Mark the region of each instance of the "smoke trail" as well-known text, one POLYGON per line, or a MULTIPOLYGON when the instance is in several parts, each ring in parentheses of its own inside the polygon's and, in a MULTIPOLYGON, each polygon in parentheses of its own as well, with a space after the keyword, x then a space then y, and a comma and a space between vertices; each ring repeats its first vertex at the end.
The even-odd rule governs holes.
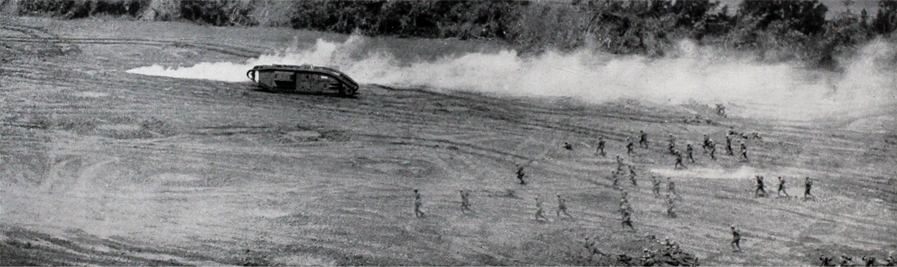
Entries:
POLYGON ((897 77, 894 73, 894 45, 879 40, 863 47, 858 56, 847 62, 844 74, 805 70, 789 64, 762 64, 749 59, 725 55, 711 48, 699 46, 684 40, 672 55, 661 59, 650 59, 639 56, 619 56, 582 51, 571 53, 548 52, 538 56, 522 57, 512 50, 504 50, 492 53, 469 53, 457 56, 448 56, 432 61, 399 60, 385 49, 367 46, 365 37, 352 35, 346 42, 336 43, 318 40, 313 49, 263 56, 238 64, 228 62, 202 63, 187 68, 166 68, 156 65, 129 70, 139 74, 236 82, 247 81, 243 73, 255 65, 268 64, 306 64, 335 66, 362 83, 373 83, 394 86, 427 87, 433 90, 465 90, 513 96, 574 97, 594 104, 626 98, 664 104, 680 104, 695 101, 706 104, 725 103, 735 115, 798 120, 808 120, 833 117, 852 117, 886 113, 885 108, 896 102, 897 77))

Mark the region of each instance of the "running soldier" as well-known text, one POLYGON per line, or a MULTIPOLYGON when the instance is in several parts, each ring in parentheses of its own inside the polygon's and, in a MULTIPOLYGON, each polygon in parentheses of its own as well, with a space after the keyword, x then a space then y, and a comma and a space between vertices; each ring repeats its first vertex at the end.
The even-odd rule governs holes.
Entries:
POLYGON ((634 166, 630 165, 629 168, 629 177, 633 186, 637 186, 637 182, 636 179, 637 175, 635 171, 634 166))
POLYGON ((662 180, 661 179, 657 177, 652 175, 653 188, 652 189, 655 196, 655 197, 660 196, 660 192, 661 184, 662 180))
POLYGON ((666 194, 667 212, 668 216, 672 218, 676 218, 676 215, 674 210, 675 206, 675 202, 671 194, 669 193, 666 194))
POLYGON ((725 109, 726 108, 722 105, 724 104, 716 104, 716 110, 717 114, 725 118, 726 117, 727 117, 725 109))
POLYGON ((732 136, 727 134, 725 138, 726 138, 726 145, 725 150, 726 148, 726 154, 730 156, 734 156, 734 153, 731 142, 732 141, 731 137, 732 136))
POLYGON ((625 175, 626 170, 628 165, 624 162, 623 158, 619 155, 617 155, 616 158, 617 163, 617 167, 613 174, 615 178, 619 178, 616 176, 620 176, 625 175))
POLYGON ((733 252, 737 252, 741 251, 740 244, 741 236, 740 232, 736 229, 735 225, 731 225, 731 230, 733 237, 731 243, 732 249, 733 247, 733 252))
POLYGON ((600 254, 600 252, 596 246, 596 243, 587 236, 585 238, 584 247, 589 256, 587 257, 590 261, 595 254, 600 254))
POLYGON ((519 182, 519 184, 524 185, 526 185, 526 181, 524 179, 525 176, 524 167, 518 164, 517 167, 516 176, 519 182))
POLYGON ((630 156, 633 152, 634 144, 631 138, 627 137, 627 145, 625 146, 627 151, 627 155, 630 156))
POLYGON ((687 157, 690 162, 691 163, 695 163, 695 161, 693 157, 694 150, 692 145, 689 143, 688 145, 687 143, 686 151, 687 157))
POLYGON ((810 178, 811 177, 806 177, 805 180, 805 184, 804 201, 805 201, 811 198, 815 201, 815 196, 810 193, 812 188, 813 182, 810 178))
POLYGON ((640 130, 640 136, 639 143, 640 147, 642 147, 647 149, 648 147, 647 133, 646 133, 642 130, 640 130))
POLYGON ((819 258, 821 262, 821 265, 819 266, 834 266, 836 265, 832 263, 833 259, 830 257, 823 255, 822 254, 819 258))
POLYGON ((625 211, 632 212, 632 208, 630 204, 629 203, 627 196, 628 196, 628 192, 624 191, 623 190, 620 202, 620 210, 621 212, 625 211))
POLYGON ((674 138, 673 134, 669 134, 669 142, 668 149, 671 154, 675 154, 676 150, 675 141, 675 136, 674 138))
POLYGON ((743 141, 740 145, 742 160, 746 162, 750 161, 749 160, 747 154, 747 148, 745 143, 743 141))
POLYGON ((617 168, 617 172, 621 174, 622 174, 625 169, 624 168, 626 165, 623 160, 623 158, 619 155, 617 155, 616 158, 617 168))
POLYGON ((766 197, 767 193, 765 189, 764 181, 764 177, 759 175, 755 177, 756 179, 755 197, 766 197))
POLYGON ((842 255, 841 257, 840 255, 841 262, 837 265, 840 266, 845 266, 843 267, 850 266, 854 266, 850 263, 853 261, 852 257, 850 257, 846 255, 842 255))
POLYGON ((778 178, 778 182, 777 195, 780 197, 784 194, 786 198, 789 197, 790 197, 786 191, 785 187, 785 183, 786 181, 783 177, 779 176, 778 178))
POLYGON ((572 216, 568 213, 566 203, 566 199, 565 199, 559 194, 557 194, 558 202, 558 209, 556 212, 557 217, 560 218, 560 214, 563 212, 567 217, 572 218, 572 216))
POLYGON ((592 242, 588 236, 585 236, 584 238, 583 247, 585 250, 586 251, 590 253, 595 244, 593 241, 592 242))
POLYGON ((707 153, 709 147, 710 139, 708 135, 706 134, 704 134, 703 137, 703 141, 702 148, 704 153, 707 153))
POLYGON ((680 197, 677 192, 676 189, 674 181, 671 180, 671 177, 667 177, 668 183, 668 194, 673 194, 677 196, 678 197, 680 197))
POLYGON ((634 232, 635 230, 631 221, 631 214, 633 211, 631 206, 628 201, 627 197, 627 192, 624 191, 621 199, 620 208, 619 212, 620 211, 622 216, 622 220, 621 222, 623 227, 629 226, 634 232))
POLYGON ((618 172, 614 171, 613 173, 612 171, 611 181, 612 179, 612 187, 616 189, 621 189, 619 185, 619 177, 618 172))
POLYGON ((865 264, 865 266, 876 266, 876 258, 873 256, 864 255, 861 259, 865 264))
POLYGON ((676 160, 675 164, 674 169, 679 169, 680 167, 684 169, 686 167, 683 163, 682 153, 678 151, 675 151, 674 154, 676 156, 676 160))
POLYGON ((535 218, 538 221, 548 221, 548 220, 543 214, 543 209, 542 205, 543 201, 537 196, 535 198, 536 207, 535 218))
POLYGON ((716 146, 714 142, 712 140, 708 140, 708 145, 710 152, 710 156, 712 160, 716 160, 715 155, 716 146))
POLYGON ((414 188, 413 193, 414 191, 414 196, 415 216, 419 218, 424 216, 424 212, 421 211, 422 203, 422 199, 420 194, 418 190, 414 188))
POLYGON ((472 212, 471 206, 469 200, 469 192, 464 190, 460 190, 461 202, 461 212, 465 214, 465 211, 470 212, 472 212))
POLYGON ((627 226, 634 232, 635 230, 631 220, 631 214, 628 210, 624 210, 621 214, 622 215, 621 222, 623 228, 627 227, 627 226))
POLYGON ((597 146, 596 155, 601 155, 599 156, 605 157, 606 155, 605 150, 605 146, 606 144, 603 136, 599 136, 598 144, 597 146))

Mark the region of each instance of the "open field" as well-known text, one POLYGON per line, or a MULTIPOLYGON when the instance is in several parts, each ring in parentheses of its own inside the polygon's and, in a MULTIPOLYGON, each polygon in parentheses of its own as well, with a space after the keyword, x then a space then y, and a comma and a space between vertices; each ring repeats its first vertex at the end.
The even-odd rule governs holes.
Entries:
MULTIPOLYGON (((578 264, 584 236, 596 237, 603 253, 639 256, 647 235, 671 238, 706 265, 812 265, 821 254, 886 257, 897 243, 897 113, 821 124, 718 117, 709 106, 701 104, 667 106, 626 100, 591 105, 568 98, 509 97, 461 91, 364 84, 356 98, 261 92, 254 84, 168 78, 124 73, 129 69, 156 64, 187 66, 210 61, 242 61, 296 42, 307 46, 317 39, 344 40, 347 36, 271 28, 216 28, 182 23, 84 20, 65 21, 25 17, 0 17, 0 183, 0 265, 44 264, 153 265, 209 264, 318 265, 549 265, 578 264), (612 156, 625 153, 624 140, 642 130, 648 132, 651 146, 625 158, 640 174, 637 188, 622 180, 634 209, 635 234, 621 228, 617 210, 620 194, 607 178, 616 167, 612 156), (730 127, 740 132, 758 132, 763 139, 747 139, 751 160, 748 164, 726 155, 713 162, 698 146, 704 133, 719 143, 730 127), (651 195, 650 174, 673 178, 680 194, 677 218, 666 217, 664 201, 651 195), (681 142, 696 144, 696 163, 683 170, 673 170, 673 157, 665 153, 666 136, 671 133, 681 142), (774 193, 774 176, 787 176, 791 198, 752 198, 753 175, 766 175, 768 190, 774 193), (731 223, 743 229, 742 253, 732 253, 728 247, 731 223), (554 217, 555 193, 567 198, 573 220, 554 217), (804 176, 814 177, 816 201, 800 201, 804 176), (534 196, 544 198, 550 223, 534 221, 534 196), (421 190, 426 218, 414 218, 412 188, 421 190), (470 190, 474 214, 460 214, 460 189, 470 190), (608 157, 594 156, 596 141, 602 134, 608 141, 608 157), (526 164, 527 186, 515 183, 515 164, 526 164), (683 122, 697 115, 713 120, 712 124, 683 122)), ((421 40, 389 40, 409 54, 434 54, 446 50, 473 51, 486 44, 421 40)))

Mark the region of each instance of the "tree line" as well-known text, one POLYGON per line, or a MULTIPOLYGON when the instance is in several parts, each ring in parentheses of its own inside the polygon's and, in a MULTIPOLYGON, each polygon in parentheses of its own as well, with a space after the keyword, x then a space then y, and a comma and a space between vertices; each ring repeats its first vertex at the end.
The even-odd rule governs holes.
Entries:
POLYGON ((70 18, 78 18, 104 14, 135 17, 148 20, 187 20, 219 26, 290 26, 294 28, 378 36, 473 39, 495 40, 508 43, 523 51, 536 53, 551 49, 564 51, 591 49, 617 54, 640 54, 648 56, 662 56, 676 41, 686 38, 727 50, 756 52, 762 61, 796 61, 823 68, 833 68, 833 58, 855 52, 855 48, 877 37, 889 37, 897 28, 897 0, 882 0, 876 13, 848 10, 825 19, 830 9, 816 0, 793 1, 783 0, 744 0, 736 7, 722 6, 719 2, 707 0, 646 0, 642 1, 574 0, 559 2, 546 2, 510 0, 476 1, 442 0, 414 1, 376 0, 338 1, 313 0, 297 1, 262 0, 3 0, 1 8, 21 14, 48 14, 70 18))

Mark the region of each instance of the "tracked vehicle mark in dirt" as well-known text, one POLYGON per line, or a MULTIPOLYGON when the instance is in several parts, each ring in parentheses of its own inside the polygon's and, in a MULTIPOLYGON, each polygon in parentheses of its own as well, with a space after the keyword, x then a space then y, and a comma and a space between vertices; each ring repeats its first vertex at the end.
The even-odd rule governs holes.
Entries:
POLYGON ((262 141, 284 144, 325 141, 330 142, 343 142, 350 141, 352 134, 346 131, 340 130, 328 129, 321 127, 281 126, 274 125, 268 126, 241 126, 234 125, 230 126, 223 126, 203 127, 187 132, 191 135, 223 136, 225 137, 236 136, 243 136, 262 141))
POLYGON ((114 238, 102 238, 82 232, 74 232, 78 236, 69 240, 54 237, 50 235, 16 227, 3 226, 1 229, 3 238, 0 250, 5 256, 0 259, 0 265, 33 265, 48 264, 59 265, 78 264, 101 265, 175 265, 208 264, 212 262, 210 258, 191 252, 174 249, 163 250, 151 247, 130 245, 131 240, 119 241, 114 238))
POLYGON ((114 117, 108 120, 69 118, 62 118, 54 119, 38 116, 37 118, 33 118, 31 122, 12 122, 7 125, 34 129, 56 131, 66 131, 82 135, 98 135, 116 139, 139 139, 160 138, 172 136, 177 134, 177 130, 167 123, 163 121, 153 118, 145 119, 135 119, 128 117, 114 117))
POLYGON ((680 117, 666 117, 654 116, 644 113, 621 114, 619 110, 609 110, 605 112, 585 111, 589 114, 577 114, 577 112, 557 107, 552 108, 535 105, 521 105, 518 100, 501 99, 474 93, 460 92, 445 93, 430 91, 422 89, 402 89, 379 85, 375 85, 376 88, 394 92, 411 93, 419 95, 429 103, 435 101, 441 101, 448 100, 461 106, 465 106, 467 111, 465 114, 495 119, 501 121, 505 121, 519 127, 528 127, 532 129, 544 129, 575 133, 587 137, 596 139, 599 135, 604 136, 610 140, 623 141, 630 134, 617 132, 612 129, 602 129, 567 123, 547 120, 542 118, 548 116, 593 116, 597 118, 608 118, 632 121, 651 122, 664 122, 673 121, 680 117))
POLYGON ((79 53, 80 49, 76 46, 72 44, 64 42, 53 43, 46 40, 58 39, 58 36, 40 28, 11 24, 6 22, 0 21, 0 29, 19 33, 28 37, 16 36, 4 36, 3 41, 3 46, 11 50, 15 51, 15 53, 3 53, 2 61, 6 61, 28 56, 48 57, 68 55, 69 54, 79 53), (35 40, 22 45, 16 40, 35 40))
MULTIPOLYGON (((130 45, 167 46, 182 48, 200 49, 230 55, 250 58, 259 56, 263 51, 219 44, 156 40, 140 39, 116 38, 71 38, 61 37, 43 29, 36 27, 31 27, 5 23, 1 23, 0 29, 24 33, 28 37, 18 36, 12 36, 4 37, 5 44, 29 44, 32 46, 39 46, 44 45, 52 48, 53 53, 37 54, 43 56, 57 56, 80 52, 80 49, 74 44, 91 45, 130 45)), ((24 45, 9 45, 13 47, 20 47, 24 45)))
POLYGON ((255 134, 270 133, 274 132, 283 131, 283 129, 275 127, 265 126, 218 126, 216 127, 206 127, 200 128, 189 133, 191 134, 202 135, 223 135, 246 134, 255 134))
POLYGON ((434 165, 430 162, 422 160, 392 159, 385 158, 377 159, 370 159, 364 158, 362 159, 356 159, 355 164, 361 168, 367 170, 390 175, 396 175, 415 178, 421 178, 431 176, 436 174, 437 170, 434 165))
POLYGON ((482 147, 476 145, 457 142, 446 140, 431 139, 408 137, 401 137, 382 135, 366 135, 365 136, 374 139, 371 141, 381 140, 379 141, 393 145, 406 145, 419 146, 433 148, 443 148, 449 150, 460 151, 467 153, 494 159, 498 160, 519 159, 531 159, 525 156, 519 155, 513 153, 490 148, 482 147), (461 149, 463 146, 464 150, 461 149))

